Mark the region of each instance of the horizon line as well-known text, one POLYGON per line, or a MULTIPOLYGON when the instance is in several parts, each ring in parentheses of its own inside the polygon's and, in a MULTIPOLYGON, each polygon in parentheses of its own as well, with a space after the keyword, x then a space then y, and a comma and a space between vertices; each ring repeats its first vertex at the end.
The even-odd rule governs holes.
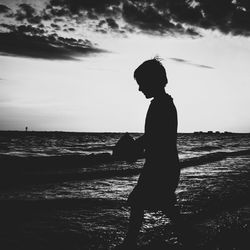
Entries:
MULTIPOLYGON (((95 131, 73 131, 55 130, 27 130, 29 131, 21 130, 0 130, 0 132, 22 132, 26 133, 33 132, 38 132, 53 133, 125 133, 138 133, 142 134, 145 132, 133 131, 95 131)), ((208 134, 223 134, 227 133, 240 134, 250 134, 250 132, 241 132, 223 131, 214 131, 210 130, 212 131, 202 131, 184 132, 176 132, 179 134, 195 134, 193 133, 200 134, 198 133, 203 134, 201 133, 208 134)))

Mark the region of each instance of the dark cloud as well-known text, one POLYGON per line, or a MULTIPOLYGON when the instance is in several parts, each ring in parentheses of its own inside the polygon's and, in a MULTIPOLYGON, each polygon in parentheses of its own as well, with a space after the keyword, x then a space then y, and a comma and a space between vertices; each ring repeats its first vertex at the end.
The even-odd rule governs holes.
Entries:
POLYGON ((36 12, 34 8, 27 4, 20 4, 19 7, 20 7, 19 12, 20 10, 20 16, 23 15, 23 18, 30 18, 34 16, 36 12))
POLYGON ((54 18, 53 21, 56 22, 62 22, 66 20, 62 18, 61 18, 54 18))
POLYGON ((89 10, 87 13, 87 17, 91 20, 98 20, 98 16, 93 12, 95 11, 89 10))
POLYGON ((169 59, 176 62, 181 63, 187 64, 193 66, 203 68, 210 69, 214 69, 214 67, 206 65, 194 63, 184 59, 178 58, 167 58, 169 59))
POLYGON ((48 14, 48 18, 59 17, 71 16, 71 14, 70 10, 62 5, 63 6, 54 6, 50 4, 48 4, 45 9, 44 11, 47 16, 48 14))
POLYGON ((42 35, 47 32, 41 27, 43 26, 41 25, 38 26, 42 26, 40 27, 34 27, 31 25, 18 25, 20 26, 5 24, 0 24, 0 27, 4 27, 6 29, 10 32, 14 32, 29 35, 42 35))
POLYGON ((111 7, 119 6, 121 4, 122 0, 74 0, 51 0, 50 3, 52 6, 68 8, 69 9, 71 13, 77 14, 80 10, 84 9, 85 10, 91 10, 99 14, 114 14, 114 11, 118 11, 111 7))
MULTIPOLYGON (((57 12, 63 10, 69 15, 68 10, 72 15, 79 14, 83 11, 87 12, 87 17, 92 20, 99 20, 96 27, 96 31, 104 33, 112 31, 123 33, 125 30, 120 29, 117 20, 122 19, 128 24, 124 26, 127 32, 131 32, 136 27, 143 32, 152 33, 173 33, 186 34, 192 36, 197 36, 199 35, 195 28, 185 27, 180 23, 174 22, 175 15, 172 15, 166 7, 158 1, 147 1, 109 0, 87 0, 83 1, 79 0, 51 0, 49 6, 50 9, 56 8, 57 12), (108 27, 111 30, 107 30, 108 27)), ((195 10, 189 12, 193 14, 195 10)))
POLYGON ((46 31, 44 29, 31 26, 32 25, 22 25, 18 26, 15 28, 16 32, 21 33, 28 35, 42 35, 46 33, 46 31))
MULTIPOLYGON (((217 1, 213 0, 69 0, 48 0, 46 6, 38 12, 32 5, 25 3, 20 4, 15 14, 16 20, 23 22, 26 21, 32 24, 39 24, 44 21, 61 22, 72 21, 79 25, 82 23, 95 22, 89 25, 89 29, 106 32, 131 32, 136 31, 157 34, 168 34, 172 35, 185 34, 189 36, 196 37, 200 36, 200 29, 218 30, 225 34, 250 36, 250 0, 221 0, 217 1), (126 21, 121 26, 122 21, 126 21)), ((0 5, 0 13, 6 13, 11 10, 4 5, 0 5)))
POLYGON ((7 6, 0 4, 0 13, 9 13, 7 12, 11 11, 7 6))
POLYGON ((159 34, 169 34, 176 35, 174 34, 188 35, 194 37, 200 36, 200 34, 196 31, 194 27, 187 27, 184 22, 177 21, 175 15, 172 14, 169 9, 163 6, 158 5, 152 1, 150 5, 147 1, 134 1, 132 2, 124 3, 123 8, 123 16, 124 20, 132 26, 134 26, 140 29, 145 32, 148 32, 152 34, 158 33, 159 34))
MULTIPOLYGON (((196 28, 201 28, 205 29, 218 30, 223 33, 237 35, 237 34, 250 36, 250 1, 246 0, 221 0, 217 1, 213 0, 137 0, 133 1, 125 0, 84 0, 51 0, 50 3, 53 8, 61 8, 65 11, 67 10, 72 14, 79 14, 81 10, 87 11, 89 18, 96 19, 102 15, 113 20, 117 23, 116 19, 121 16, 130 26, 139 28, 143 32, 171 33, 184 34, 195 36, 200 36, 196 28)), ((109 25, 116 29, 117 25, 109 25)))
POLYGON ((42 24, 42 23, 37 26, 40 28, 44 28, 45 27, 44 24, 42 24))
POLYGON ((191 28, 186 28, 188 29, 185 29, 184 33, 193 37, 200 37, 201 36, 195 29, 191 28))
MULTIPOLYGON (((172 18, 177 21, 183 23, 188 23, 193 25, 197 25, 203 17, 197 1, 178 0, 176 1, 166 1, 165 8, 169 13, 171 13, 172 18), (195 3, 196 1, 197 5, 193 5, 190 3, 195 3)), ((162 1, 157 1, 157 2, 158 3, 161 8, 161 5, 162 1)))
POLYGON ((0 33, 0 53, 6 55, 19 56, 37 58, 43 59, 66 60, 77 60, 77 57, 84 55, 91 55, 89 54, 104 52, 104 51, 94 47, 90 41, 86 40, 60 37, 55 34, 39 36, 37 35, 29 35, 16 31, 17 32, 0 33))
POLYGON ((13 31, 17 28, 15 27, 17 26, 8 24, 2 23, 4 24, 0 24, 0 27, 2 27, 8 30, 9 31, 13 31))
MULTIPOLYGON (((74 59, 79 55, 88 55, 92 53, 98 53, 103 51, 96 48, 90 41, 71 38, 66 38, 62 37, 63 32, 73 36, 73 32, 83 28, 102 33, 108 33, 113 32, 117 33, 140 32, 162 35, 166 34, 178 36, 179 35, 187 35, 193 37, 200 37, 200 29, 218 30, 225 34, 250 36, 250 0, 244 0, 136 0, 47 0, 46 5, 39 9, 35 9, 32 4, 24 3, 18 5, 16 10, 11 10, 6 6, 0 3, 0 11, 1 15, 6 21, 0 25, 0 49, 1 53, 39 58, 58 59, 74 59), (59 37, 56 33, 62 32, 59 37)), ((212 67, 193 63, 183 59, 173 58, 171 60, 199 67, 208 68, 212 67)))
POLYGON ((113 29, 118 29, 119 27, 119 26, 114 19, 110 18, 107 18, 106 21, 109 27, 113 29))
POLYGON ((104 20, 100 20, 97 26, 100 27, 101 27, 106 24, 106 21, 104 20))
POLYGON ((46 10, 44 12, 46 17, 51 19, 55 21, 54 17, 58 18, 58 17, 62 18, 63 17, 69 20, 74 21, 80 26, 84 21, 95 21, 97 22, 91 26, 93 27, 97 26, 97 30, 106 30, 106 32, 114 31, 119 33, 121 31, 117 22, 115 19, 117 18, 117 14, 121 12, 121 8, 117 6, 122 2, 115 0, 105 0, 101 1, 97 0, 79 1, 55 0, 51 0, 49 4, 46 6, 46 10), (101 25, 104 28, 100 29, 101 25))
POLYGON ((42 10, 41 15, 41 16, 44 21, 48 21, 52 19, 53 17, 51 13, 50 12, 50 8, 49 10, 47 6, 46 8, 42 10))
POLYGON ((15 14, 15 17, 17 21, 23 21, 25 20, 32 24, 38 24, 40 23, 42 19, 41 16, 37 15, 36 11, 32 6, 22 3, 24 4, 19 4, 19 8, 15 14))
POLYGON ((103 34, 107 34, 108 32, 106 29, 98 28, 97 27, 95 31, 103 34))
POLYGON ((163 32, 166 29, 170 29, 175 27, 175 25, 169 21, 169 18, 159 13, 158 12, 153 6, 149 5, 142 5, 140 1, 136 3, 125 3, 123 6, 123 16, 125 20, 129 23, 133 25, 135 25, 144 30, 152 30, 159 31, 163 32))
MULTIPOLYGON (((160 6, 168 9, 172 16, 174 20, 183 23, 197 27, 206 29, 217 30, 225 34, 239 34, 243 35, 248 36, 250 35, 250 1, 246 0, 222 0, 218 1, 208 0, 169 0, 160 6)), ((165 1, 155 1, 161 3, 165 1)))
MULTIPOLYGON (((118 30, 119 28, 119 26, 114 19, 110 18, 106 18, 104 21, 104 19, 100 20, 98 24, 96 26, 98 31, 99 28, 99 32, 101 30, 106 30, 104 29, 109 28, 114 30, 118 30)), ((106 31, 107 33, 107 30, 106 31)))
MULTIPOLYGON (((25 3, 20 3, 12 16, 15 20, 11 20, 10 25, 8 19, 6 19, 5 23, 0 24, 0 53, 3 55, 7 55, 36 58, 66 60, 76 60, 82 56, 87 56, 99 53, 106 52, 98 48, 93 43, 86 39, 66 38, 61 35, 56 34, 57 32, 62 30, 63 22, 67 21, 65 32, 72 32, 76 30, 73 28, 74 20, 71 23, 72 14, 69 9, 58 6, 53 6, 49 4, 40 9, 35 9, 32 5, 25 3), (57 22, 62 22, 59 26, 57 22)), ((0 10, 5 13, 9 12, 9 7, 0 4, 0 10)), ((109 20, 110 25, 115 26, 115 21, 109 20)))
MULTIPOLYGON (((141 6, 139 5, 135 5, 138 10, 142 11, 145 5, 144 10, 148 6, 153 6, 155 11, 157 13, 166 17, 168 16, 168 20, 177 23, 191 26, 187 28, 201 28, 205 29, 218 30, 225 34, 229 34, 236 35, 238 34, 248 36, 250 35, 250 1, 246 0, 221 0, 217 1, 213 0, 167 0, 169 1, 161 0, 154 0, 150 1, 134 1, 145 4, 141 6)), ((158 22, 159 23, 161 22, 160 18, 158 22)))
POLYGON ((61 29, 59 25, 52 23, 51 22, 51 27, 56 30, 60 30, 61 29))

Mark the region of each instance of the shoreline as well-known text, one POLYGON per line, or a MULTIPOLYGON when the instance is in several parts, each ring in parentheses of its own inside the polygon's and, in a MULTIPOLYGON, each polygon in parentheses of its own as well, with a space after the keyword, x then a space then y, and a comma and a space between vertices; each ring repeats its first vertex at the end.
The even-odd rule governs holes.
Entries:
MULTIPOLYGON (((30 185, 34 184, 57 183, 67 181, 72 181, 89 180, 137 175, 141 172, 142 164, 137 162, 144 161, 142 157, 133 162, 124 161, 115 159, 111 153, 100 153, 98 154, 92 154, 84 156, 77 155, 40 157, 31 157, 9 156, 0 155, 0 160, 1 166, 9 166, 1 168, 0 187, 1 188, 30 185), (109 164, 113 166, 104 170, 101 166, 98 170, 98 166, 106 165, 109 164), (116 164, 124 165, 127 166, 120 169, 116 167, 116 164)), ((230 152, 224 151, 219 151, 195 157, 188 158, 180 161, 180 168, 184 169, 189 167, 202 166, 206 164, 221 161, 231 157, 250 156, 250 149, 244 149, 230 152)))

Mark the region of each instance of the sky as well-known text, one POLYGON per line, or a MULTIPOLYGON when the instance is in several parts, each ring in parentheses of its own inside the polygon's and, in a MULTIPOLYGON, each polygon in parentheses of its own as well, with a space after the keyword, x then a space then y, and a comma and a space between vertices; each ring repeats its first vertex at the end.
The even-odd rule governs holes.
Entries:
POLYGON ((134 70, 144 61, 159 56, 166 69, 169 82, 165 90, 172 96, 178 112, 178 132, 215 131, 250 132, 250 76, 249 72, 250 54, 250 2, 246 0, 140 0, 133 1, 123 0, 0 0, 0 130, 24 130, 26 126, 31 130, 93 132, 143 132, 146 113, 150 102, 139 90, 133 76, 134 70))

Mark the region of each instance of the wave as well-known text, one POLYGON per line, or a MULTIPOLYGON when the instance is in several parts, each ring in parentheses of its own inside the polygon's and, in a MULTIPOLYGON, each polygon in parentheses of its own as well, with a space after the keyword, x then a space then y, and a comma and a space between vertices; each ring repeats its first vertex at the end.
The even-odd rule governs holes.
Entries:
MULTIPOLYGON (((94 146, 86 147, 82 147, 81 150, 84 151, 89 152, 104 151, 112 151, 114 147, 115 146, 109 146, 103 145, 105 146, 96 146, 92 147, 94 146)), ((72 152, 74 150, 73 148, 72 152)))
POLYGON ((211 153, 201 156, 197 157, 193 157, 188 159, 183 160, 180 164, 181 168, 189 167, 194 166, 206 164, 218 161, 220 161, 229 157, 235 157, 247 155, 250 155, 250 149, 246 149, 246 150, 235 151, 229 152, 225 152, 223 151, 211 153))
MULTIPOLYGON (((48 156, 34 156, 24 157, 20 156, 0 155, 1 166, 8 166, 8 170, 21 170, 19 169, 26 170, 44 170, 63 169, 82 168, 100 164, 107 163, 114 161, 112 155, 109 153, 97 153, 99 154, 81 155, 74 155, 72 154, 68 155, 48 156)), ((5 168, 1 168, 1 172, 7 169, 5 168)))
POLYGON ((197 147, 193 147, 192 146, 191 151, 209 151, 221 149, 222 148, 218 146, 214 146, 206 145, 207 146, 197 147))
MULTIPOLYGON (((71 155, 48 156, 34 156, 24 157, 20 156, 0 155, 1 166, 9 166, 8 169, 17 167, 15 168, 26 170, 31 170, 62 169, 67 168, 67 169, 91 167, 92 165, 96 165, 115 162, 117 160, 109 153, 93 153, 89 155, 77 155, 69 154, 71 155)), ((227 157, 235 157, 243 155, 250 155, 250 149, 244 149, 246 150, 232 151, 221 151, 210 153, 200 156, 184 159, 181 162, 181 167, 185 167, 194 165, 198 165, 215 161, 221 160, 227 157)), ((203 148, 204 150, 209 148, 218 149, 218 147, 210 146, 203 146, 205 147, 200 147, 201 151, 203 148)), ((1 172, 5 169, 2 167, 1 172)))
MULTIPOLYGON (((55 198, 53 199, 36 199, 24 200, 12 199, 0 200, 0 215, 4 216, 8 214, 20 216, 20 214, 25 213, 29 214, 41 210, 45 211, 58 210, 92 210, 93 208, 112 209, 119 209, 124 208, 128 206, 127 199, 117 199, 95 198, 55 198)), ((218 199, 215 195, 212 199, 208 199, 204 202, 200 202, 199 204, 193 204, 194 206, 189 207, 191 214, 190 212, 189 216, 192 221, 197 220, 213 215, 218 212, 228 209, 232 209, 249 204, 250 197, 249 189, 244 192, 237 190, 229 195, 223 195, 223 198, 218 199), (199 209, 196 209, 198 205, 199 209)), ((183 203, 185 207, 185 200, 182 201, 181 197, 177 197, 179 203, 183 203)))
MULTIPOLYGON (((88 171, 62 171, 63 169, 72 170, 78 168, 82 168, 105 163, 113 163, 115 162, 111 154, 107 153, 101 154, 94 154, 87 156, 68 156, 34 157, 14 157, 0 156, 1 167, 0 186, 31 184, 35 184, 55 182, 86 180, 105 178, 119 177, 136 175, 140 173, 141 167, 130 168, 128 163, 127 167, 122 169, 95 169, 88 171)), ((185 159, 180 162, 180 167, 183 168, 206 164, 207 164, 225 159, 229 157, 236 157, 246 155, 250 155, 250 149, 230 152, 216 152, 207 154, 202 156, 185 159)), ((119 162, 117 162, 118 166, 119 162)))
POLYGON ((0 200, 0 211, 6 210, 9 214, 11 208, 19 211, 24 211, 28 212, 31 210, 36 210, 59 209, 67 210, 86 209, 93 209, 93 207, 112 208, 119 208, 126 205, 126 200, 120 200, 96 198, 83 198, 79 199, 73 198, 62 198, 58 199, 49 199, 35 200, 37 199, 31 200, 18 200, 14 199, 4 200, 0 200))

